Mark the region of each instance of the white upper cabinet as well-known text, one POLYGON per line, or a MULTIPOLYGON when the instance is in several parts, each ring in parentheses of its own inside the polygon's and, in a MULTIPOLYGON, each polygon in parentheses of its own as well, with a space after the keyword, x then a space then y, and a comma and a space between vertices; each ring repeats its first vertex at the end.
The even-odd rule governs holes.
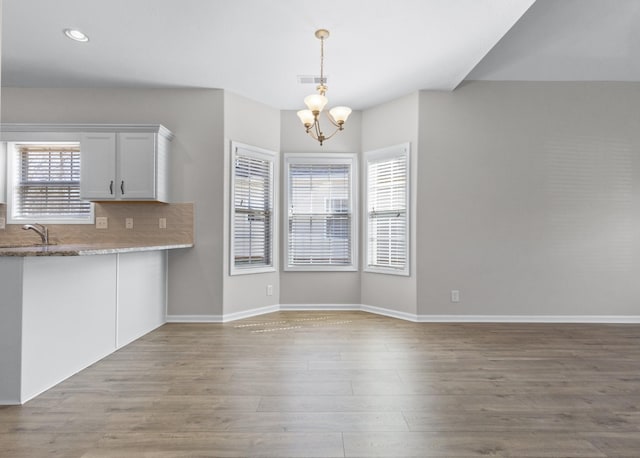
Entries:
POLYGON ((130 126, 126 131, 114 132, 90 132, 82 133, 80 141, 81 155, 81 198, 96 201, 111 200, 130 201, 140 200, 169 202, 168 171, 168 158, 171 133, 159 125, 151 129, 136 131, 135 126, 130 126))
POLYGON ((117 141, 117 160, 119 173, 117 182, 119 195, 123 199, 147 199, 151 197, 156 198, 157 173, 156 168, 157 159, 156 134, 150 133, 119 133, 117 141))
POLYGON ((87 133, 81 135, 81 172, 80 189, 81 197, 88 200, 99 199, 116 199, 116 133, 87 133))
POLYGON ((14 141, 19 140, 40 141, 46 139, 50 141, 67 140, 80 140, 81 166, 80 193, 82 199, 97 201, 150 201, 169 202, 169 165, 170 143, 174 135, 163 126, 158 124, 132 125, 124 124, 2 124, 0 140, 14 141))

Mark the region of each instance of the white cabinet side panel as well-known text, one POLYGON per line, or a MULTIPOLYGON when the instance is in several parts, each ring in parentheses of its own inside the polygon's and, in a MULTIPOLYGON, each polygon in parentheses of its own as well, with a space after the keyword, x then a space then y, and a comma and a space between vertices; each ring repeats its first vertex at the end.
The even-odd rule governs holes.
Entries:
POLYGON ((169 158, 171 143, 168 139, 162 136, 156 136, 157 146, 157 161, 156 182, 157 200, 163 202, 171 202, 170 194, 171 196, 169 173, 170 175, 169 166, 169 158))
POLYGON ((7 146, 6 142, 0 142, 0 203, 6 203, 6 190, 7 182, 6 178, 7 168, 7 146))
POLYGON ((21 333, 22 283, 23 258, 0 257, 0 405, 20 404, 20 355, 21 333))
POLYGON ((22 395, 23 402, 35 396, 106 356, 115 350, 116 302, 116 255, 97 255, 82 257, 43 257, 25 258, 24 265, 22 395))
POLYGON ((141 252, 120 254, 118 264, 118 323, 117 344, 118 348, 127 344, 165 323, 166 307, 166 251, 141 252))

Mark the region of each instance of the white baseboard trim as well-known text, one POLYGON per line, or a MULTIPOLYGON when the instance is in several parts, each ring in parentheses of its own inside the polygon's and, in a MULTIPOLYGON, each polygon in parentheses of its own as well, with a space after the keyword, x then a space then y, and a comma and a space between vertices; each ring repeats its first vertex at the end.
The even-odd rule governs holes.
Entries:
POLYGON ((223 315, 168 315, 165 321, 169 323, 224 323, 280 311, 361 311, 417 323, 568 323, 585 324, 589 323, 610 324, 640 324, 640 316, 600 315, 415 315, 410 313, 379 307, 361 304, 283 304, 269 306, 223 315))
POLYGON ((280 311, 280 305, 273 305, 264 307, 252 309, 244 311, 221 315, 167 315, 166 320, 167 323, 224 323, 252 317, 265 314, 280 311))
POLYGON ((584 324, 588 323, 609 324, 635 324, 640 323, 640 316, 618 316, 596 315, 417 315, 417 321, 424 323, 428 322, 471 323, 569 323, 584 324))
POLYGON ((166 323, 223 323, 223 315, 166 315, 166 323))
POLYGON ((282 304, 278 307, 280 311, 357 311, 362 310, 362 306, 359 304, 282 304))
POLYGON ((280 310, 280 305, 272 305, 248 310, 229 314, 225 314, 222 318, 222 322, 229 322, 252 317, 270 313, 276 312, 280 310))
POLYGON ((360 305, 360 310, 365 312, 404 320, 406 321, 417 322, 418 320, 416 315, 408 313, 385 308, 367 305, 360 305))

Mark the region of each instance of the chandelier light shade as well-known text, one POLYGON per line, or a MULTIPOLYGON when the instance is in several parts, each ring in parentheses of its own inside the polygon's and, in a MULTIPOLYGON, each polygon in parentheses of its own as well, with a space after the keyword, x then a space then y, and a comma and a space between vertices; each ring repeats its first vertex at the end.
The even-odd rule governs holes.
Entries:
POLYGON ((351 108, 344 106, 338 106, 330 109, 328 114, 325 112, 327 119, 337 128, 329 136, 325 135, 320 125, 320 114, 328 103, 328 99, 325 95, 328 88, 324 76, 324 40, 329 37, 329 31, 324 29, 320 29, 315 32, 315 36, 321 41, 320 64, 320 83, 317 87, 318 94, 310 94, 303 100, 308 109, 298 111, 297 114, 305 128, 306 133, 323 145, 323 142, 331 138, 338 132, 344 130, 344 125, 347 119, 352 112, 351 108))
POLYGON ((340 124, 344 124, 351 113, 351 108, 344 106, 339 106, 332 108, 329 112, 331 116, 336 123, 340 124))
POLYGON ((301 121, 305 126, 311 126, 314 122, 314 115, 312 111, 308 109, 304 109, 306 110, 301 110, 297 112, 297 114, 301 121))

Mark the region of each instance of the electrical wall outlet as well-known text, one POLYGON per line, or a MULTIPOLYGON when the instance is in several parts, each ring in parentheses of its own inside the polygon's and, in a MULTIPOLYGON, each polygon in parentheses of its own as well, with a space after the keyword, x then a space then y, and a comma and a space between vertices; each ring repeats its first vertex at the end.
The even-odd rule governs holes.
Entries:
POLYGON ((161 217, 160 219, 159 217, 159 228, 162 229, 166 229, 167 227, 167 220, 165 217, 161 217))
POLYGON ((266 295, 268 296, 272 296, 273 294, 273 285, 267 285, 266 288, 266 295))
POLYGON ((95 220, 96 225, 96 229, 108 229, 108 218, 106 217, 96 217, 95 220))
POLYGON ((4 217, 0 217, 0 229, 5 229, 6 225, 6 221, 4 217))
POLYGON ((134 225, 134 221, 132 217, 129 217, 125 219, 125 228, 128 229, 133 229, 134 225))
POLYGON ((451 290, 451 302, 455 303, 460 302, 460 291, 458 290, 451 290))

